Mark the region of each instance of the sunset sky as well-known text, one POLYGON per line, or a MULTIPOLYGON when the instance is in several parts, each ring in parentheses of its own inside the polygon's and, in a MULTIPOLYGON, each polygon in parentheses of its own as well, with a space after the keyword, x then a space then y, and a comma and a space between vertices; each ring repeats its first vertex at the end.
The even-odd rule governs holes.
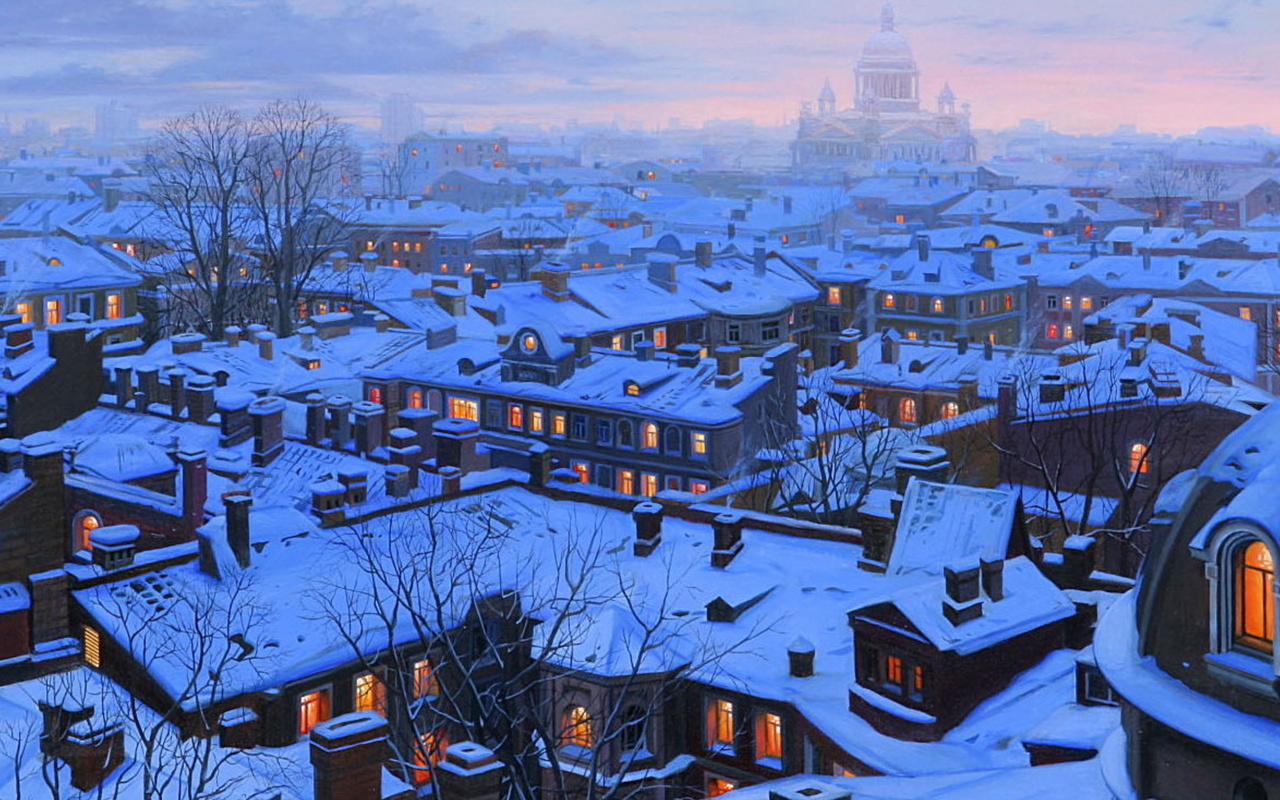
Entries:
MULTIPOLYGON (((480 127, 499 121, 607 121, 619 116, 653 126, 675 117, 694 124, 713 118, 749 117, 769 125, 793 118, 801 100, 813 97, 829 76, 843 108, 850 100, 853 67, 864 40, 878 29, 879 0, 472 0, 466 3, 403 0, 7 0, 0 7, 0 109, 15 122, 33 114, 88 125, 94 104, 113 98, 138 107, 146 121, 167 117, 205 100, 250 107, 272 97, 302 93, 349 117, 372 125, 381 96, 404 92, 420 102, 431 120, 480 127)), ((973 108, 975 126, 1000 128, 1027 117, 1046 119, 1065 132, 1102 132, 1130 122, 1144 129, 1186 134, 1207 125, 1263 124, 1280 131, 1280 54, 1280 4, 1270 0, 963 0, 903 0, 896 4, 899 28, 913 44, 930 104, 946 79, 973 108)))

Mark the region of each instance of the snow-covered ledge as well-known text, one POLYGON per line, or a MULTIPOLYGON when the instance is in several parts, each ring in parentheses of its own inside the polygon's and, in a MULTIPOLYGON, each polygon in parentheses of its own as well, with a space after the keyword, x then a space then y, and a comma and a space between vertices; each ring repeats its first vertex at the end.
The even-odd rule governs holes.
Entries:
POLYGON ((1136 592, 1131 591, 1116 601, 1098 626, 1094 647, 1098 665, 1111 685, 1126 701, 1160 723, 1216 748, 1275 769, 1280 769, 1280 722, 1244 713, 1228 704, 1193 690, 1160 669, 1153 656, 1139 657, 1135 620, 1136 592))

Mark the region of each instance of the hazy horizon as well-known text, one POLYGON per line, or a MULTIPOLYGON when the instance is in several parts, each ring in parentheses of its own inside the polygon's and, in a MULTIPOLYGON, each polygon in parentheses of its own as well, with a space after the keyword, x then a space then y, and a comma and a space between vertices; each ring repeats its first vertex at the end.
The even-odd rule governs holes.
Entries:
MULTIPOLYGON (((273 97, 303 94, 363 126, 376 126, 380 100, 403 93, 420 105, 430 124, 484 128, 500 122, 628 121, 652 129, 674 118, 695 126, 712 119, 751 119, 764 126, 784 123, 830 78, 841 108, 850 104, 854 66, 865 40, 877 30, 881 1, 778 0, 705 0, 694 5, 666 0, 640 0, 621 11, 613 0, 556 0, 535 6, 515 0, 483 0, 462 10, 416 0, 153 0, 50 0, 37 11, 6 5, 0 11, 1 111, 16 123, 27 117, 43 117, 58 125, 91 123, 94 106, 112 99, 137 108, 145 125, 212 101, 249 109, 273 97)), ((922 72, 922 93, 929 108, 946 81, 972 109, 975 128, 1004 129, 1025 118, 1046 120, 1063 133, 1107 133, 1126 123, 1146 132, 1189 134, 1208 126, 1260 126, 1280 131, 1271 48, 1280 27, 1280 9, 1257 0, 1136 0, 1118 6, 1099 0, 1084 0, 1069 8, 1040 4, 1009 14, 1007 2, 970 0, 961 7, 943 0, 903 0, 897 3, 898 30, 908 37, 922 72)))

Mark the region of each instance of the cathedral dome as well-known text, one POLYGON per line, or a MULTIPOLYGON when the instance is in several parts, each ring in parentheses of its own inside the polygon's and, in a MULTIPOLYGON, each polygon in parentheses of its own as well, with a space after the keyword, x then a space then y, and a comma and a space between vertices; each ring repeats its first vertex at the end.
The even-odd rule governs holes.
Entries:
POLYGON ((910 63, 914 61, 913 52, 905 36, 895 31, 890 30, 878 33, 872 36, 865 45, 862 54, 862 61, 888 62, 889 61, 910 63))

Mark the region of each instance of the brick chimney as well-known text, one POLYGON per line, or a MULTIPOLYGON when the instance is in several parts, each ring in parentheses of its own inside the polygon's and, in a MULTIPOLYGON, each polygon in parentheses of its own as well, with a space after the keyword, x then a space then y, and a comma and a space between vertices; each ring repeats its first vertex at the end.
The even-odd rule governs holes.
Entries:
POLYGON ((1059 373, 1049 373, 1042 376, 1039 385, 1039 394, 1041 403, 1055 403, 1064 401, 1066 390, 1066 382, 1059 373))
POLYGON ((252 394, 246 391, 229 391, 218 396, 215 404, 221 418, 219 444, 223 448, 228 448, 249 440, 253 435, 252 420, 248 412, 248 408, 255 398, 252 394))
POLYGON ((328 436, 331 440, 331 446, 335 449, 343 449, 352 438, 350 413, 352 405, 352 399, 343 395, 334 395, 328 399, 328 409, 328 436))
POLYGON ((943 614, 953 626, 957 626, 982 616, 982 600, 980 596, 980 568, 976 566, 960 570, 944 567, 944 579, 945 595, 943 601, 943 614))
POLYGON ((183 447, 176 456, 181 472, 181 497, 184 525, 189 533, 193 533, 195 529, 204 523, 204 507, 207 500, 208 487, 207 480, 207 456, 205 450, 183 447))
POLYGON ((479 438, 480 428, 478 423, 470 420, 454 418, 436 422, 433 428, 433 434, 438 468, 453 467, 466 473, 475 470, 477 455, 477 443, 479 438))
POLYGON ((270 464, 283 452, 284 444, 283 418, 285 409, 285 402, 282 398, 272 396, 257 399, 248 405, 247 412, 251 420, 253 441, 252 462, 254 466, 262 467, 270 464))
POLYGON ((125 568, 133 564, 140 532, 136 525, 113 525, 99 528, 91 532, 89 537, 93 563, 108 572, 125 568))
POLYGON ((115 405, 120 408, 126 407, 129 401, 133 396, 132 367, 125 365, 114 366, 113 390, 115 394, 115 405))
POLYGON ((263 331, 257 335, 257 342, 259 350, 259 357, 270 362, 274 357, 274 344, 276 339, 276 335, 270 331, 263 331))
POLYGON ((315 725, 310 732, 310 758, 314 773, 314 800, 383 800, 382 781, 383 765, 388 755, 388 725, 386 719, 373 710, 343 715, 315 725))
POLYGON ((206 338, 203 334, 193 332, 171 335, 170 340, 171 351, 173 355, 181 355, 198 352, 202 352, 203 344, 206 338))
POLYGON ((633 547, 633 554, 638 557, 648 557, 661 542, 662 522, 663 507, 655 502, 642 502, 634 507, 632 514, 635 525, 636 535, 633 547))
POLYGON ((31 350, 34 346, 33 337, 34 327, 33 323, 18 323, 5 327, 5 356, 9 359, 13 359, 31 350))
POLYGON ((480 298, 486 297, 489 286, 489 282, 487 274, 484 269, 475 269, 470 273, 471 283, 471 292, 475 297, 480 298))
POLYGON ((225 512, 225 522, 227 543, 241 568, 248 568, 251 559, 250 538, 250 511, 252 504, 252 498, 248 491, 243 489, 237 489, 222 495, 225 512))
POLYGON ((68 702, 58 705, 37 702, 43 721, 39 745, 41 754, 47 758, 62 760, 69 768, 71 786, 82 792, 87 792, 99 786, 125 760, 123 726, 117 721, 108 722, 97 718, 93 705, 73 705, 68 702))
POLYGON ((982 590, 991 601, 998 602, 1004 598, 1004 586, 1003 575, 1004 561, 998 558, 993 560, 981 559, 980 564, 982 590))
POLYGON ((647 256, 648 281, 670 293, 676 293, 678 289, 678 274, 679 260, 676 256, 665 253, 655 252, 647 256))
POLYGON ((839 339, 839 352, 845 369, 852 369, 858 367, 859 351, 861 336, 860 330, 853 328, 843 330, 839 339))
POLYGON ((386 413, 383 405, 370 401, 361 401, 353 404, 351 411, 354 424, 354 433, 357 451, 360 455, 367 456, 383 445, 383 435, 385 427, 386 413))
POLYGON ((695 243, 695 266, 702 268, 708 268, 712 265, 713 259, 713 244, 709 241, 699 241, 695 243))
POLYGON ((567 265, 559 262, 551 261, 542 263, 539 270, 540 280, 543 294, 556 302, 563 302, 569 300, 571 296, 568 285, 571 268, 567 265))
POLYGON ((713 549, 711 555, 711 566, 719 568, 725 568, 731 563, 741 550, 743 546, 741 539, 743 520, 741 513, 736 511, 726 511, 716 516, 711 523, 713 535, 713 549))
POLYGON ((951 465, 947 451, 942 448, 929 445, 918 445, 904 449, 898 453, 895 464, 895 481, 897 494, 904 494, 911 477, 935 483, 946 483, 951 465))
POLYGON ((767 268, 767 251, 765 245, 765 237, 760 235, 754 236, 753 259, 753 268, 754 274, 758 277, 762 277, 766 274, 767 268))
POLYGON ((224 330, 224 334, 226 345, 231 348, 238 347, 243 333, 243 329, 239 325, 227 326, 224 330))
POLYGON ((180 419, 186 408, 187 399, 186 392, 186 380, 189 373, 184 368, 174 368, 166 373, 169 383, 170 416, 174 419, 180 419))
POLYGON ((734 346, 720 346, 715 349, 714 353, 717 363, 717 373, 715 379, 715 388, 726 389, 738 385, 743 378, 740 366, 741 348, 734 346))
POLYGON ((489 749, 473 742, 459 742, 448 747, 443 761, 436 766, 434 774, 442 796, 454 800, 499 800, 503 795, 503 784, 504 766, 489 749))
POLYGON ((809 640, 802 636, 798 636, 788 647, 789 672, 792 677, 803 678, 811 677, 814 673, 815 647, 809 640))
POLYGON ((931 247, 931 240, 928 235, 916 235, 916 244, 918 260, 922 262, 928 261, 930 257, 931 247))

